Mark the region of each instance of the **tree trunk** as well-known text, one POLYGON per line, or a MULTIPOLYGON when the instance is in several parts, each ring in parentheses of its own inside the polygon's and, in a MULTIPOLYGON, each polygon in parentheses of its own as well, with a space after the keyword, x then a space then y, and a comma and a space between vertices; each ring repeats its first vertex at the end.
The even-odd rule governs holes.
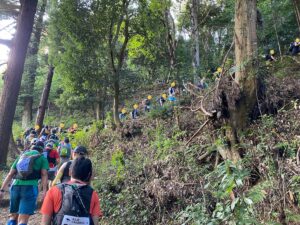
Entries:
POLYGON ((110 57, 111 69, 112 69, 113 81, 114 94, 113 103, 113 115, 114 121, 117 127, 120 127, 121 123, 119 117, 119 111, 118 107, 119 107, 120 84, 120 73, 122 69, 124 62, 127 46, 130 37, 129 30, 129 17, 128 13, 129 1, 123 0, 123 14, 119 18, 116 26, 112 17, 109 38, 110 57), (117 43, 120 33, 122 24, 124 24, 123 32, 124 40, 119 51, 117 51, 118 47, 120 43, 117 43))
POLYGON ((237 83, 240 90, 240 99, 236 103, 236 108, 231 111, 231 117, 232 127, 237 130, 244 129, 246 126, 248 121, 248 117, 256 103, 257 80, 256 76, 257 64, 257 35, 256 31, 257 11, 256 0, 236 0, 235 13, 235 57, 237 70, 235 73, 235 82, 237 83))
POLYGON ((120 92, 119 81, 119 76, 117 71, 115 75, 115 79, 116 79, 114 82, 114 92, 113 107, 113 111, 114 121, 117 127, 119 127, 121 123, 119 117, 119 108, 118 110, 119 104, 119 96, 120 92))
POLYGON ((281 60, 282 60, 282 52, 279 38, 277 26, 277 17, 276 17, 274 9, 275 5, 274 1, 272 0, 271 0, 272 16, 273 20, 273 24, 276 37, 277 41, 278 48, 281 60))
POLYGON ((13 46, 11 52, 7 71, 4 78, 4 84, 3 91, 1 96, 0 109, 0 164, 5 164, 7 159, 8 148, 16 106, 22 78, 26 53, 34 21, 34 17, 36 10, 38 0, 22 0, 21 3, 21 10, 19 15, 17 28, 13 46))
POLYGON ((100 90, 97 90, 96 93, 96 99, 94 107, 95 107, 95 113, 96 119, 97 121, 102 119, 101 113, 103 109, 102 108, 102 103, 100 90))
POLYGON ((245 129, 249 121, 249 117, 253 110, 257 102, 257 98, 256 94, 257 88, 257 80, 256 76, 257 72, 257 38, 256 29, 257 13, 256 0, 236 0, 235 11, 235 56, 236 64, 235 79, 228 90, 222 92, 223 105, 229 111, 227 119, 226 129, 224 133, 226 137, 226 146, 218 151, 225 161, 228 159, 235 163, 241 159, 239 149, 240 151, 239 133, 245 129))
POLYGON ((51 88, 52 80, 54 73, 54 68, 51 64, 49 67, 49 69, 46 82, 44 86, 44 87, 38 110, 37 114, 36 123, 39 127, 38 133, 41 129, 43 124, 45 113, 47 106, 48 99, 51 88))
POLYGON ((31 125, 32 117, 32 113, 33 97, 31 96, 29 96, 24 98, 24 106, 22 120, 22 127, 23 129, 27 128, 31 125))
POLYGON ((165 10, 164 15, 164 25, 166 29, 166 40, 168 49, 169 59, 169 73, 167 79, 167 83, 169 80, 172 76, 174 71, 175 71, 176 61, 176 48, 177 44, 176 37, 176 30, 174 20, 170 12, 170 10, 169 8, 165 10))
POLYGON ((38 65, 37 55, 38 53, 42 30, 43 30, 43 18, 46 8, 47 0, 43 0, 41 7, 38 14, 33 32, 27 53, 26 61, 25 64, 24 77, 22 85, 23 92, 24 98, 24 107, 22 119, 22 128, 26 128, 32 121, 32 116, 33 96, 33 92, 35 84, 36 72, 38 65))
POLYGON ((199 4, 198 0, 192 0, 191 10, 190 15, 191 13, 192 34, 192 38, 193 42, 192 50, 193 62, 192 62, 194 77, 194 83, 196 83, 196 79, 197 80, 200 67, 200 41, 198 23, 198 16, 199 4))
POLYGON ((300 32, 300 9, 299 11, 300 5, 300 1, 298 0, 293 0, 294 7, 296 16, 297 24, 298 24, 299 34, 300 32))

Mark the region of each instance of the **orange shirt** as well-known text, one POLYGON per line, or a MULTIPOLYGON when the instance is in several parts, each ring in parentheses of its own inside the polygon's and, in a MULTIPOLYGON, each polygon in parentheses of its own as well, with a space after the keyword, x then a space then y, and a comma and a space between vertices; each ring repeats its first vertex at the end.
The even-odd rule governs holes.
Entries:
MULTIPOLYGON (((58 212, 61 206, 62 200, 62 195, 60 189, 55 186, 48 191, 42 205, 41 212, 42 214, 52 216, 53 214, 58 212)), ((100 208, 100 203, 98 195, 94 190, 93 192, 90 205, 90 212, 91 216, 97 216, 101 217, 103 215, 100 208)), ((71 183, 73 182, 68 182, 71 183)))

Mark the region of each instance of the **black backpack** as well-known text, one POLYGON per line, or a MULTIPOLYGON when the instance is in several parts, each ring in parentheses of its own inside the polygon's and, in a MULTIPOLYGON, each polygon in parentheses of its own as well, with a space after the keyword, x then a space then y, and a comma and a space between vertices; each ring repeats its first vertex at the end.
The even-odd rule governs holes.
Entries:
POLYGON ((60 184, 55 187, 60 189, 62 196, 62 201, 61 206, 59 210, 53 217, 53 225, 62 225, 75 224, 70 222, 74 221, 79 224, 90 225, 94 225, 90 212, 90 207, 93 191, 91 187, 87 185, 78 186, 74 184, 60 184))

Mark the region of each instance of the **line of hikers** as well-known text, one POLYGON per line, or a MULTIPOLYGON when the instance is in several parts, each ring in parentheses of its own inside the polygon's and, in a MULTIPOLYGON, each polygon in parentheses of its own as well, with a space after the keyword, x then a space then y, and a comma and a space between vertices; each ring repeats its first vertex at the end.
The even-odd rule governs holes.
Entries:
MULTIPOLYGON (((168 94, 169 96, 167 98, 167 94, 164 93, 156 99, 156 100, 161 108, 165 103, 167 100, 172 103, 173 103, 177 100, 175 96, 177 92, 175 87, 177 83, 173 82, 172 81, 171 85, 168 90, 168 94)), ((150 111, 152 107, 152 101, 153 97, 150 95, 148 95, 147 98, 142 101, 142 105, 144 109, 144 112, 150 112, 150 111)), ((133 105, 133 109, 130 113, 132 119, 134 119, 138 118, 139 114, 139 107, 138 103, 133 105)), ((127 110, 125 107, 122 107, 121 111, 119 114, 119 119, 122 121, 126 120, 127 110)))
MULTIPOLYGON (((289 53, 293 56, 295 56, 299 54, 300 52, 300 38, 296 38, 294 42, 290 43, 289 49, 289 53)), ((276 53, 274 49, 272 49, 265 55, 265 59, 266 61, 268 66, 270 63, 271 62, 276 61, 275 53, 276 55, 276 53)))
POLYGON ((102 215, 98 195, 90 186, 93 175, 92 164, 91 160, 87 158, 88 152, 84 146, 77 146, 73 151, 68 137, 65 137, 61 142, 55 132, 51 131, 46 140, 36 138, 32 138, 30 143, 13 163, 9 172, 2 184, 0 190, 0 198, 1 200, 6 192, 10 192, 10 216, 7 225, 27 225, 30 216, 35 213, 37 203, 39 188, 41 191, 41 197, 43 201, 41 210, 42 220, 40 224, 45 225, 60 225, 89 224, 89 225, 98 224, 98 220, 102 215))

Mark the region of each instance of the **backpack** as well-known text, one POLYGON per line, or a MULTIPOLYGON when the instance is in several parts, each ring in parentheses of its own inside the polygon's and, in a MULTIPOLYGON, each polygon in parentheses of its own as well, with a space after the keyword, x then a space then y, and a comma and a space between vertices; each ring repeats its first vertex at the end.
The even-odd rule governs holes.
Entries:
POLYGON ((55 134, 51 134, 49 138, 50 141, 50 139, 55 140, 59 140, 58 136, 55 134))
POLYGON ((59 151, 61 157, 69 157, 69 151, 68 146, 64 143, 62 143, 59 151))
POLYGON ((54 150, 52 149, 50 150, 48 150, 44 151, 43 154, 45 158, 47 158, 48 163, 50 164, 51 162, 55 167, 57 165, 56 158, 50 157, 51 150, 52 151, 54 150))
POLYGON ((24 180, 28 180, 39 179, 40 177, 40 171, 37 171, 33 169, 33 167, 35 160, 41 156, 41 154, 37 154, 33 155, 22 154, 16 165, 17 174, 16 179, 24 180))
POLYGON ((60 184, 56 187, 60 189, 62 196, 62 201, 60 209, 53 217, 53 225, 72 225, 76 224, 81 225, 94 225, 90 213, 90 206, 93 193, 93 189, 88 185, 80 186, 69 184, 60 184))

